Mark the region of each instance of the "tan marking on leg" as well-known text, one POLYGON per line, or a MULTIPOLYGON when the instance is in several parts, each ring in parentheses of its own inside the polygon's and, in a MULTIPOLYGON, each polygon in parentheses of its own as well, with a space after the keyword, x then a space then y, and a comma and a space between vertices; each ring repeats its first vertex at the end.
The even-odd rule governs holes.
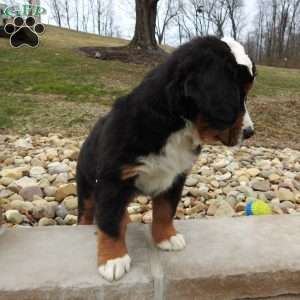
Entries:
POLYGON ((78 223, 80 225, 89 225, 93 224, 94 220, 94 214, 95 206, 95 202, 93 198, 87 198, 89 199, 84 199, 84 205, 83 212, 78 223))
POLYGON ((110 236, 99 229, 97 231, 97 251, 98 265, 103 265, 109 260, 117 258, 122 257, 128 253, 125 238, 127 225, 130 221, 126 208, 126 212, 120 225, 120 235, 117 239, 110 236))
POLYGON ((137 166, 133 165, 126 165, 124 166, 123 166, 122 170, 121 179, 124 180, 137 176, 138 174, 137 166))
POLYGON ((176 230, 173 224, 173 214, 171 206, 164 198, 155 198, 157 199, 153 199, 153 215, 152 230, 152 234, 153 238, 156 243, 160 243, 162 241, 170 239, 172 236, 176 235, 176 230))

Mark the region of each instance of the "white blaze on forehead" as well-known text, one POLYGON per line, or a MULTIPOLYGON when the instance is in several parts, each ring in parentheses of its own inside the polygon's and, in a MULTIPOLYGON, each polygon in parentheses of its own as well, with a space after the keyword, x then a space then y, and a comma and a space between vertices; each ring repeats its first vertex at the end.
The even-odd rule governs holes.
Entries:
POLYGON ((251 60, 248 55, 247 55, 243 46, 238 42, 232 38, 228 37, 226 37, 221 40, 224 42, 230 47, 231 51, 234 55, 238 64, 247 66, 251 75, 253 76, 253 64, 251 60))

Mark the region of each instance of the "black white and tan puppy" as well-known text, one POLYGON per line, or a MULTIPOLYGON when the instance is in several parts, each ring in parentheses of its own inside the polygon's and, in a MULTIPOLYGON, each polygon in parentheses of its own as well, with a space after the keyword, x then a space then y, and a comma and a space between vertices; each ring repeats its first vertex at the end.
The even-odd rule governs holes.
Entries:
POLYGON ((186 177, 201 150, 201 146, 219 141, 225 145, 232 146, 239 144, 244 138, 249 138, 254 132, 253 124, 247 111, 245 103, 247 95, 255 79, 255 67, 242 46, 232 39, 219 40, 213 36, 195 39, 178 48, 166 61, 148 74, 138 87, 128 95, 118 99, 109 113, 98 122, 82 146, 77 169, 77 181, 79 201, 79 224, 92 224, 94 219, 98 227, 98 262, 100 274, 108 280, 117 280, 129 271, 131 262, 125 242, 126 226, 128 222, 127 207, 129 203, 137 194, 152 196, 153 212, 152 235, 156 246, 163 250, 182 250, 185 246, 184 236, 175 231, 173 220, 186 177))

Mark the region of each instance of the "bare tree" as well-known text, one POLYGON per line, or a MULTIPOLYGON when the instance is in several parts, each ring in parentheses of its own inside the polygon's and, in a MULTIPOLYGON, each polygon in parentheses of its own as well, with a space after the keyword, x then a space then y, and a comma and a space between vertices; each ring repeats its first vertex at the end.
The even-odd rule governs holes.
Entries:
POLYGON ((220 37, 224 36, 224 31, 225 27, 226 19, 228 15, 228 11, 226 6, 223 0, 188 0, 184 5, 182 11, 183 16, 181 19, 181 24, 187 33, 188 31, 190 36, 202 36, 207 35, 213 32, 215 34, 220 37))
POLYGON ((220 38, 224 37, 224 31, 225 23, 227 19, 229 11, 228 8, 223 0, 215 0, 211 2, 211 8, 210 12, 207 13, 208 15, 209 20, 215 25, 215 29, 214 31, 216 35, 220 38))
POLYGON ((89 0, 90 7, 91 11, 92 19, 92 24, 93 32, 95 33, 96 18, 95 17, 95 4, 94 0, 89 0))
POLYGON ((75 1, 74 5, 75 3, 75 7, 76 21, 76 30, 79 31, 79 0, 73 0, 75 1))
POLYGON ((300 5, 300 0, 294 0, 292 6, 292 10, 290 22, 288 30, 288 34, 287 39, 285 53, 292 52, 291 54, 293 54, 294 51, 290 51, 290 48, 294 49, 296 48, 295 41, 296 30, 297 22, 297 16, 299 15, 300 5))
POLYGON ((131 47, 137 48, 141 48, 145 50, 157 50, 158 48, 157 42, 155 36, 155 32, 157 12, 157 5, 159 0, 135 0, 136 8, 136 20, 135 31, 134 36, 129 45, 131 47))
POLYGON ((300 0, 262 0, 259 4, 259 12, 256 20, 258 20, 252 40, 255 40, 256 49, 255 51, 257 60, 263 63, 281 65, 286 66, 290 64, 300 65, 300 19, 299 15, 300 11, 300 0))
POLYGON ((101 35, 101 24, 103 12, 103 7, 102 2, 101 0, 97 0, 97 26, 98 34, 101 35))
POLYGON ((64 5, 65 10, 66 14, 66 18, 68 27, 69 29, 71 28, 70 21, 70 10, 69 1, 67 0, 65 0, 64 5))
POLYGON ((241 24, 241 20, 243 7, 243 0, 225 0, 224 3, 227 6, 228 14, 230 21, 231 25, 232 35, 234 39, 238 39, 239 29, 239 25, 241 24))
POLYGON ((178 14, 180 6, 179 2, 174 0, 166 0, 166 2, 161 2, 162 4, 158 6, 158 13, 156 25, 156 32, 158 43, 161 44, 165 36, 166 31, 170 23, 178 14))
POLYGON ((61 0, 54 0, 50 1, 50 7, 52 14, 53 17, 55 21, 58 25, 60 28, 62 25, 62 16, 61 11, 62 5, 60 1, 61 0))

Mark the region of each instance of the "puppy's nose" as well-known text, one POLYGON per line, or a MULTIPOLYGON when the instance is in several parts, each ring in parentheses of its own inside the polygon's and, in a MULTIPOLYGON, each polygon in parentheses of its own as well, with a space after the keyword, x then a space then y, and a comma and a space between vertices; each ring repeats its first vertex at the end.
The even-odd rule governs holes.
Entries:
POLYGON ((255 132, 253 128, 252 127, 248 127, 244 129, 243 130, 243 137, 244 139, 248 139, 253 136, 255 132))

